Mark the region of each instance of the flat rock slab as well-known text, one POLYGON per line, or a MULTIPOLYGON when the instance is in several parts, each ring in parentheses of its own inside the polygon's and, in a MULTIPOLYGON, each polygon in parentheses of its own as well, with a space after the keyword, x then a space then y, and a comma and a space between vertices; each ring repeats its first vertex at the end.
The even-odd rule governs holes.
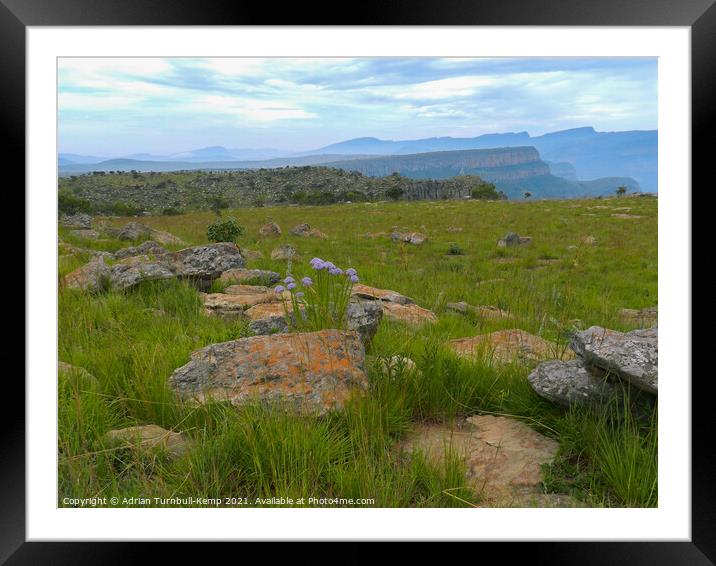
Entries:
POLYGON ((476 305, 478 306, 471 305, 465 302, 458 302, 456 303, 446 303, 446 309, 465 314, 470 313, 483 318, 494 319, 510 318, 513 316, 508 312, 494 306, 476 305))
POLYGON ((419 425, 400 446, 407 452, 419 450, 431 461, 438 465, 444 462, 446 453, 456 455, 465 462, 467 469, 466 475, 469 485, 483 500, 481 506, 498 507, 563 506, 576 506, 575 502, 565 495, 545 494, 541 491, 542 475, 541 466, 553 462, 559 447, 558 442, 539 433, 518 420, 488 415, 470 417, 455 427, 444 425, 419 425))
POLYGON ((333 409, 340 409, 351 396, 368 388, 368 382, 364 367, 365 361, 364 347, 356 331, 323 330, 316 332, 258 336, 210 345, 192 353, 190 362, 174 371, 169 380, 170 385, 179 396, 202 402, 209 400, 226 400, 235 405, 251 400, 274 401, 285 402, 302 411, 321 414, 333 409))
POLYGON ((627 219, 635 219, 642 218, 642 216, 638 215, 634 215, 626 213, 616 213, 609 215, 614 218, 627 219))
MULTIPOLYGON (((232 289, 232 293, 200 293, 200 297, 204 305, 205 309, 208 309, 209 313, 226 315, 232 312, 239 314, 243 311, 257 305, 264 303, 276 303, 282 309, 282 299, 289 299, 291 295, 287 292, 279 294, 265 287, 266 291, 260 291, 260 290, 241 292, 237 289, 232 289)), ((231 287, 252 287, 250 286, 237 286, 231 287)))
POLYGON ((148 240, 137 246, 132 246, 118 250, 111 255, 115 259, 122 259, 134 256, 143 255, 154 255, 156 256, 168 253, 170 253, 158 243, 152 240, 148 240))
POLYGON ((223 272, 219 278, 220 281, 227 283, 251 284, 264 285, 270 286, 278 283, 281 277, 279 273, 272 271, 258 269, 236 268, 223 272))
POLYGON ((547 361, 536 367, 528 376, 528 380, 535 392, 542 397, 564 407, 569 407, 573 405, 597 405, 605 403, 618 393, 613 383, 609 382, 604 375, 594 371, 580 358, 564 362, 559 360, 547 361))
POLYGON ((529 362, 546 360, 552 358, 568 359, 575 357, 569 350, 561 351, 558 345, 540 337, 519 329, 511 329, 449 341, 448 344, 458 356, 467 358, 484 357, 502 363, 510 363, 516 361, 529 362))
POLYGON ((645 328, 657 325, 658 321, 658 307, 648 307, 641 309, 632 309, 624 308, 619 311, 619 317, 621 322, 628 324, 632 324, 641 328, 645 328))
POLYGON ((614 373, 638 388, 653 394, 658 394, 658 327, 636 330, 625 333, 614 331, 597 326, 593 326, 586 330, 575 334, 570 343, 570 347, 580 356, 589 363, 606 371, 614 373))
POLYGON ((435 324, 438 320, 436 315, 431 311, 414 304, 402 304, 385 301, 380 302, 385 319, 395 322, 399 322, 411 326, 418 327, 428 323, 435 324))
POLYGON ((352 294, 359 297, 368 299, 386 301, 405 305, 410 304, 414 304, 414 300, 395 291, 377 288, 359 283, 355 283, 352 288, 352 294))
POLYGON ((114 447, 123 447, 145 452, 159 449, 167 452, 168 455, 174 458, 179 457, 186 453, 191 444, 182 434, 165 429, 157 425, 151 424, 118 429, 109 431, 106 435, 107 443, 114 447))

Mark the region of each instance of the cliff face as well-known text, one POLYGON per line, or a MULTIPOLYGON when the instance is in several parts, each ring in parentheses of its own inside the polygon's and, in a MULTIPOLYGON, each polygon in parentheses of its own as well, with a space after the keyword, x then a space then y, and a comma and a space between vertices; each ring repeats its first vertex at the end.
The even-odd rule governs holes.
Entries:
POLYGON ((380 157, 327 163, 324 165, 351 171, 356 171, 368 176, 387 176, 395 172, 408 177, 419 179, 429 178, 440 179, 466 174, 477 175, 489 181, 514 180, 535 176, 550 174, 549 166, 541 159, 537 150, 533 147, 513 147, 508 148, 450 151, 380 157))

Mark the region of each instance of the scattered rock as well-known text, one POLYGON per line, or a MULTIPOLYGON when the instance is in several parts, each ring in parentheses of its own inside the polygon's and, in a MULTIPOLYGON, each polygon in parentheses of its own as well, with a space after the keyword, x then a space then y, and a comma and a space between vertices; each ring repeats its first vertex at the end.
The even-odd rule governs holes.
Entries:
POLYGON ((381 301, 384 316, 390 321, 399 322, 413 326, 421 326, 427 323, 437 323, 437 316, 431 311, 414 304, 403 304, 385 301, 381 301))
POLYGON ((118 429, 109 431, 106 435, 107 443, 114 447, 123 447, 144 452, 156 450, 166 451, 171 458, 179 458, 187 452, 191 444, 182 434, 165 429, 157 425, 151 424, 118 429))
POLYGON ((510 318, 513 316, 508 312, 493 306, 485 306, 481 305, 475 306, 469 304, 465 302, 459 302, 455 303, 446 303, 446 309, 465 314, 470 313, 485 318, 493 319, 510 318))
POLYGON ((269 222, 260 228, 259 233, 262 236, 273 236, 277 237, 281 235, 282 231, 280 227, 277 223, 273 222, 269 222))
POLYGON ((619 311, 619 317, 622 323, 632 324, 641 328, 647 328, 656 325, 658 322, 658 307, 648 307, 641 309, 632 309, 624 308, 619 311))
POLYGON ((597 241, 595 237, 590 235, 581 238, 580 242, 585 245, 589 245, 591 246, 596 245, 597 241))
POLYGON ((73 236, 84 239, 89 239, 94 240, 100 237, 100 233, 98 231, 91 229, 75 229, 70 231, 70 234, 73 236))
POLYGON ((169 259, 180 277, 187 277, 203 279, 217 279, 224 271, 245 266, 245 261, 238 247, 232 243, 215 243, 205 245, 189 247, 166 255, 169 259))
POLYGON ((625 213, 614 213, 610 215, 610 216, 614 218, 627 219, 636 219, 641 218, 644 216, 637 215, 633 215, 625 213))
POLYGON ((169 380, 171 387, 181 396, 203 402, 210 399, 227 400, 236 406, 255 398, 264 401, 285 401, 303 411, 321 414, 333 409, 340 409, 353 394, 367 389, 368 382, 364 369, 365 358, 364 347, 356 331, 323 330, 319 332, 258 336, 211 345, 191 353, 191 362, 174 371, 169 380))
POLYGON ((390 290, 380 289, 359 283, 355 283, 352 288, 352 295, 368 299, 386 301, 401 304, 414 304, 413 300, 395 291, 390 290))
POLYGON ((553 462, 559 447, 558 442, 539 433, 515 419, 486 415, 470 417, 453 428, 446 425, 423 424, 418 426, 399 447, 409 453, 419 451, 437 466, 444 463, 446 455, 453 454, 466 463, 468 484, 483 500, 480 506, 493 507, 529 507, 542 504, 549 506, 578 506, 577 502, 565 495, 547 494, 542 493, 542 466, 553 462))
POLYGON ((479 281, 476 282, 476 286, 479 286, 492 284, 505 281, 504 280, 504 278, 493 278, 495 279, 490 279, 479 281))
POLYGON ((463 231, 463 227, 451 226, 447 228, 447 232, 450 233, 458 233, 463 231))
POLYGON ((564 407, 568 407, 572 405, 592 405, 604 403, 616 394, 617 390, 613 384, 607 380, 606 376, 600 375, 585 364, 584 360, 578 358, 565 362, 558 360, 547 361, 539 365, 529 374, 528 379, 532 387, 537 394, 551 401, 564 407))
POLYGON ((280 261, 289 260, 297 257, 301 254, 291 245, 286 244, 274 249, 271 253, 271 259, 276 260, 282 260, 280 261))
POLYGON ((152 240, 148 240, 137 246, 120 249, 112 254, 114 259, 121 259, 133 256, 144 255, 159 255, 167 253, 169 252, 159 244, 152 240))
POLYGON ((604 370, 615 374, 640 389, 656 395, 658 391, 658 327, 636 330, 625 333, 610 330, 597 326, 593 326, 586 330, 573 335, 570 345, 573 350, 588 363, 604 370))
POLYGON ((323 239, 327 238, 327 235, 315 228, 311 228, 310 224, 306 223, 303 223, 296 226, 291 230, 291 234, 302 237, 315 237, 323 239))
POLYGON ((502 239, 498 241, 497 246, 501 248, 522 245, 530 244, 532 242, 532 238, 528 236, 522 237, 518 234, 514 232, 510 232, 502 239))
POLYGON ((319 229, 315 228, 311 229, 307 236, 322 239, 326 239, 328 238, 327 234, 326 234, 319 230, 319 229))
POLYGON ((200 297, 208 314, 224 316, 239 315, 245 310, 256 305, 267 303, 277 303, 282 308, 281 301, 290 299, 290 293, 277 294, 274 290, 266 287, 243 285, 234 285, 226 288, 224 293, 200 293, 200 297))
POLYGON ((415 245, 419 245, 425 242, 428 236, 418 232, 412 232, 404 233, 395 231, 390 234, 390 238, 395 242, 400 242, 409 243, 415 245))
POLYGON ((130 288, 138 284, 143 281, 164 280, 171 279, 177 277, 176 271, 169 265, 149 256, 144 255, 142 256, 132 256, 121 260, 110 267, 110 283, 113 288, 122 290, 130 288))
POLYGON ((250 250, 241 248, 241 254, 245 257, 247 261, 254 261, 259 260, 264 258, 263 252, 256 250, 250 250))
POLYGON ((542 338, 519 329, 511 329, 449 341, 448 345, 461 357, 470 358, 484 356, 502 363, 510 363, 514 361, 530 362, 541 361, 551 358, 558 358, 569 359, 574 357, 570 351, 560 352, 559 346, 542 338))
POLYGON ((91 218, 88 214, 82 213, 75 213, 77 214, 67 215, 61 216, 59 220, 60 225, 68 228, 81 229, 91 229, 91 218))
POLYGON ((281 277, 279 273, 272 271, 256 269, 236 268, 225 271, 219 278, 220 281, 228 283, 229 282, 247 284, 267 285, 268 286, 278 283, 281 277))
POLYGON ((161 244, 183 244, 184 242, 175 236, 167 232, 160 231, 140 223, 134 222, 130 222, 116 232, 105 228, 105 231, 117 238, 123 240, 127 240, 134 241, 142 238, 151 239, 161 244))
POLYGON ((246 310, 245 313, 249 320, 249 327, 251 331, 258 335, 268 335, 278 333, 287 333, 289 329, 285 308, 282 302, 270 302, 257 304, 246 310))
POLYGON ((89 262, 66 275, 63 280, 66 287, 72 289, 79 289, 83 291, 96 292, 104 289, 109 286, 111 278, 111 267, 105 263, 104 258, 100 256, 94 258, 89 262))

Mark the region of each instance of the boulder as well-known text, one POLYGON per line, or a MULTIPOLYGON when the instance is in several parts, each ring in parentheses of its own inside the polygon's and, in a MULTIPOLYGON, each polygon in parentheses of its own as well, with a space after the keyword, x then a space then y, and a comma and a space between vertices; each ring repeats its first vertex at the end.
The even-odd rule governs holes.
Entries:
POLYGON ((110 280, 112 288, 121 290, 130 288, 144 281, 163 280, 175 278, 177 274, 170 266, 149 256, 144 255, 140 256, 131 256, 121 260, 110 267, 110 280))
POLYGON ((459 302, 455 303, 446 303, 446 309, 465 314, 470 313, 483 318, 494 319, 509 318, 513 317, 510 313, 494 306, 487 306, 479 305, 477 306, 471 305, 465 302, 459 302))
POLYGON ((283 261, 293 259, 300 255, 298 251, 291 245, 286 244, 274 249, 271 253, 271 259, 283 261))
POLYGON ((264 258, 263 252, 256 250, 249 250, 241 247, 241 252, 244 257, 249 261, 254 261, 259 260, 264 258))
POLYGON ((184 277, 206 279, 215 279, 228 270, 245 266, 245 260, 237 246, 232 243, 216 243, 190 247, 166 255, 179 276, 184 277))
POLYGON ((484 356, 492 360, 502 363, 510 363, 515 361, 526 362, 542 361, 552 358, 572 359, 574 355, 567 350, 561 351, 557 344, 548 341, 519 329, 511 329, 449 341, 448 344, 458 356, 468 358, 484 356))
POLYGON ((208 314, 214 314, 223 316, 232 315, 239 315, 245 310, 257 305, 267 303, 277 303, 282 308, 281 300, 289 298, 290 294, 287 291, 282 294, 277 294, 273 289, 250 286, 245 286, 237 285, 225 289, 233 291, 230 293, 200 293, 200 297, 208 314), (263 292, 258 289, 265 289, 263 292), (253 290, 248 288, 253 287, 253 290))
POLYGON ((421 326, 427 323, 437 323, 437 316, 431 311, 414 304, 402 304, 385 301, 381 301, 383 313, 388 320, 403 323, 412 326, 421 326))
POLYGON ((307 223, 303 223, 296 226, 291 230, 291 234, 296 236, 307 237, 311 230, 311 225, 307 223))
POLYGON ((310 237, 322 239, 327 239, 328 235, 316 228, 312 228, 307 235, 307 237, 310 237))
POLYGON ((120 447, 143 452, 149 452, 159 450, 165 451, 171 458, 179 458, 187 452, 191 444, 182 434, 165 429, 157 425, 151 424, 118 429, 109 431, 106 435, 107 444, 114 448, 120 447))
POLYGON ((147 239, 151 239, 161 244, 167 245, 172 244, 183 244, 183 241, 170 233, 158 230, 137 222, 130 222, 117 231, 106 228, 105 232, 121 240, 135 241, 143 238, 147 239))
POLYGON ((279 273, 272 271, 257 269, 235 268, 223 272, 219 278, 220 281, 228 283, 254 284, 261 285, 273 285, 279 282, 281 277, 279 273))
POLYGON ((419 245, 425 242, 428 236, 418 232, 410 232, 404 233, 395 231, 390 234, 391 239, 395 242, 400 242, 409 243, 415 245, 419 245))
POLYGON ((123 248, 117 251, 112 254, 114 259, 122 259, 133 256, 144 255, 159 255, 167 253, 169 252, 158 243, 152 240, 148 240, 137 246, 123 248))
POLYGON ((649 307, 641 309, 632 309, 624 308, 619 311, 619 318, 622 323, 638 326, 640 328, 647 328, 657 324, 658 322, 658 307, 649 307))
POLYGON ((614 374, 638 388, 656 395, 658 391, 658 327, 636 330, 625 333, 610 330, 597 326, 593 326, 584 331, 574 334, 570 343, 571 348, 588 363, 614 374))
POLYGON ((353 285, 351 293, 355 296, 367 299, 392 302, 405 305, 410 304, 414 304, 414 301, 410 298, 391 290, 380 289, 359 283, 353 285))
POLYGON ((70 230, 70 234, 75 237, 83 239, 97 240, 100 236, 100 234, 98 231, 91 229, 74 229, 70 230))
POLYGON ((513 246, 530 244, 532 242, 532 238, 528 236, 520 236, 516 232, 511 232, 506 234, 504 238, 498 241, 497 246, 500 247, 511 247, 513 246))
POLYGON ((260 303, 247 309, 245 313, 249 320, 249 327, 251 331, 258 335, 266 335, 278 333, 287 333, 289 329, 285 308, 283 302, 260 303))
POLYGON ((178 395, 200 402, 211 400, 226 400, 236 405, 253 400, 285 402, 304 412, 322 414, 334 409, 340 409, 351 396, 369 388, 364 368, 365 358, 364 347, 356 331, 323 330, 319 332, 258 336, 210 345, 192 353, 190 362, 174 371, 169 380, 170 385, 178 395))
POLYGON ((573 405, 598 405, 606 402, 617 394, 617 389, 604 375, 600 375, 586 364, 583 360, 579 358, 564 362, 559 360, 546 361, 537 366, 528 376, 528 380, 535 392, 542 397, 564 407, 569 407, 573 405))
POLYGON ((90 292, 96 292, 104 289, 109 286, 111 279, 111 270, 110 266, 106 264, 102 255, 94 258, 86 264, 65 275, 63 280, 66 287, 72 289, 77 289, 90 292))
POLYGON ((445 466, 446 456, 451 455, 464 461, 467 483, 481 498, 480 507, 578 506, 577 502, 563 494, 544 494, 542 487, 542 467, 553 462, 559 449, 559 442, 541 434, 523 423, 513 419, 500 416, 481 415, 470 417, 452 427, 444 424, 419 424, 399 446, 400 450, 409 454, 419 451, 437 466, 445 466))
POLYGON ((280 227, 277 223, 273 222, 269 222, 260 228, 259 233, 262 236, 272 236, 277 237, 281 235, 282 231, 280 227))
POLYGON ((59 221, 60 225, 68 228, 81 229, 91 229, 91 218, 88 214, 82 213, 77 213, 70 215, 64 215, 60 217, 59 221))

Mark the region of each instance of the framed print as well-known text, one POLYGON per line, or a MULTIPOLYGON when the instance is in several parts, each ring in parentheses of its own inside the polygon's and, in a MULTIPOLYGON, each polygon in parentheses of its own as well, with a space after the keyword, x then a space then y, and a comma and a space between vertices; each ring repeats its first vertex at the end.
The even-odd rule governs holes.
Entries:
POLYGON ((691 378, 691 183, 706 173, 706 138, 713 124, 715 8, 708 2, 683 4, 550 4, 536 13, 526 3, 369 8, 345 25, 273 20, 258 11, 229 18, 225 6, 67 2, 57 6, 5 1, 2 8, 6 87, 3 106, 16 164, 25 138, 27 275, 26 412, 5 452, 3 555, 11 563, 75 563, 91 543, 93 562, 111 562, 117 541, 486 541, 524 543, 488 547, 504 556, 523 551, 554 562, 708 564, 714 557, 712 457, 704 384, 691 378))

